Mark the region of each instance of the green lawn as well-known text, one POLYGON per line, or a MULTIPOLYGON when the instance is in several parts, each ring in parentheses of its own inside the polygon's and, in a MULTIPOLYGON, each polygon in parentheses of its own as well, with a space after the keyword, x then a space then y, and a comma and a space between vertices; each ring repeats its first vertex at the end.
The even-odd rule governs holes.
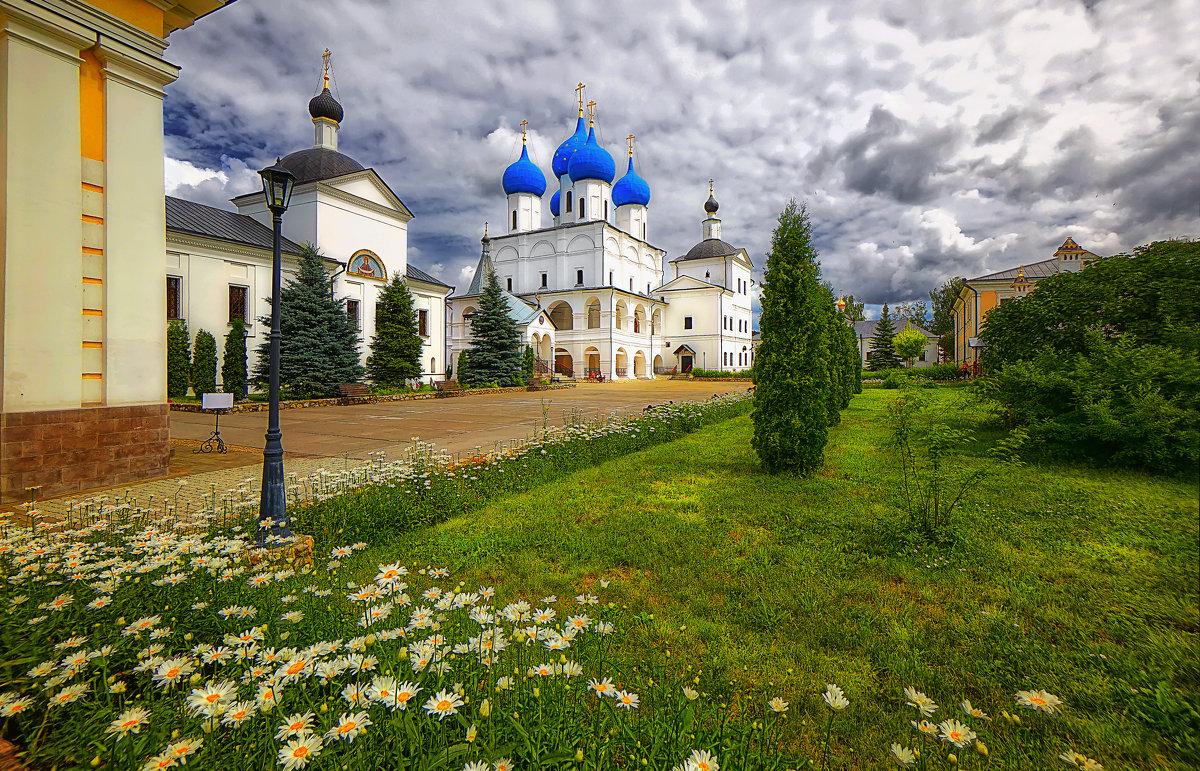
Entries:
MULTIPOLYGON (((1032 465, 985 481, 957 515, 958 543, 951 549, 917 548, 894 496, 895 466, 885 448, 884 409, 898 392, 870 389, 856 398, 830 437, 825 468, 816 478, 770 477, 759 470, 750 443, 752 423, 743 417, 494 503, 480 512, 390 540, 383 550, 407 561, 448 563, 460 579, 517 588, 524 596, 571 595, 590 580, 612 579, 606 595, 626 603, 636 619, 618 654, 629 666, 701 669, 703 690, 737 710, 744 702, 778 694, 791 701, 786 741, 816 757, 825 731, 818 694, 827 682, 841 684, 853 705, 833 726, 837 767, 883 767, 891 741, 913 742, 901 688, 914 684, 943 705, 935 719, 956 715, 963 697, 997 717, 982 734, 991 748, 991 764, 1003 768, 1045 767, 1070 746, 1116 768, 1187 767, 1200 761, 1199 718, 1197 485, 1133 472, 1032 465), (1013 691, 1042 687, 1065 700, 1060 717, 1024 715, 1021 727, 998 718, 1002 709, 1013 710, 1013 691)), ((965 464, 978 465, 996 433, 987 431, 963 389, 929 390, 956 424, 979 431, 965 464)))

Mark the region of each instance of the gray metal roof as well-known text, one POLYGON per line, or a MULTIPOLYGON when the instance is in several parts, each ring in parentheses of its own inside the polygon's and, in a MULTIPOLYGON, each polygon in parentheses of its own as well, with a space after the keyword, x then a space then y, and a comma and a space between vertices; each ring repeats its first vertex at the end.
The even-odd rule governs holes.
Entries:
POLYGON ((1046 260, 1031 263, 972 278, 967 281, 1000 280, 1016 280, 1019 271, 1023 269, 1025 278, 1030 279, 1035 279, 1045 278, 1059 273, 1059 263, 1057 258, 1051 258, 1046 260))
POLYGON ((277 163, 295 175, 297 185, 334 178, 366 169, 359 162, 340 152, 323 147, 311 147, 288 154, 277 163))
MULTIPOLYGON (((274 247, 272 230, 249 216, 167 195, 165 201, 167 230, 202 236, 270 250, 274 247)), ((282 238, 282 250, 297 255, 302 247, 289 239, 282 238)))
POLYGON ((422 270, 409 263, 406 269, 406 276, 411 279, 450 288, 454 287, 439 280, 422 270))
POLYGON ((741 250, 720 239, 711 238, 703 240, 695 245, 683 256, 676 260, 695 260, 722 257, 736 254, 741 250))

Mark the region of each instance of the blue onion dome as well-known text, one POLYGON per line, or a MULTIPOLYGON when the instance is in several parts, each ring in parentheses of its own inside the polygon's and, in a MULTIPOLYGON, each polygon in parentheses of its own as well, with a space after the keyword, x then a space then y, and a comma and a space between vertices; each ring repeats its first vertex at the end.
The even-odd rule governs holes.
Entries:
POLYGON ((561 191, 557 189, 553 194, 550 200, 550 210, 552 215, 556 217, 560 215, 560 205, 561 191))
POLYGON ((612 190, 612 201, 615 206, 620 206, 629 204, 648 205, 651 193, 648 183, 636 173, 632 156, 629 159, 627 173, 615 184, 612 190))
POLYGON ((615 163, 611 155, 596 142, 594 128, 589 130, 585 144, 575 152, 568 165, 568 171, 571 181, 577 181, 591 179, 601 180, 607 183, 611 183, 615 175, 615 163))
POLYGON ((555 176, 560 178, 567 173, 570 160, 574 153, 586 142, 587 132, 584 118, 580 116, 577 121, 576 131, 560 145, 553 156, 552 165, 552 170, 555 176))
POLYGON ((503 188, 506 195, 517 193, 528 193, 539 196, 543 195, 547 186, 544 174, 529 158, 527 147, 523 145, 521 155, 519 159, 506 168, 502 180, 503 188))
POLYGON ((344 111, 342 106, 332 95, 327 85, 321 93, 311 99, 309 103, 310 116, 314 119, 325 118, 340 124, 344 116, 344 111))

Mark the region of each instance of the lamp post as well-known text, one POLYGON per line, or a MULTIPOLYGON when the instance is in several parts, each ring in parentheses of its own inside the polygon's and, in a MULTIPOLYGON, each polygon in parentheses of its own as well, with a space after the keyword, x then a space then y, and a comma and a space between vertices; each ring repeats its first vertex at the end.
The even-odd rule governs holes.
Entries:
POLYGON ((271 329, 269 343, 269 416, 265 442, 259 520, 270 519, 269 528, 260 526, 258 533, 258 546, 266 546, 292 536, 287 516, 282 443, 279 422, 279 383, 280 349, 281 234, 282 216, 289 204, 295 178, 291 172, 280 166, 277 159, 276 164, 260 171, 265 199, 273 219, 273 241, 271 329))

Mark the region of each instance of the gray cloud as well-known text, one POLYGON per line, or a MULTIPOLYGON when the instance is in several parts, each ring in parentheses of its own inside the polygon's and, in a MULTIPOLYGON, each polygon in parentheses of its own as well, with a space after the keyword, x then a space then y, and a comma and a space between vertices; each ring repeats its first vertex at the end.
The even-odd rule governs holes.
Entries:
POLYGON ((1197 232, 1200 158, 1200 22, 1184 0, 1080 3, 1063 0, 981 0, 935 5, 892 0, 822 0, 811 3, 616 0, 603 4, 525 0, 504 4, 346 0, 242 0, 172 36, 168 56, 184 67, 180 79, 167 90, 168 180, 172 192, 212 204, 255 188, 254 169, 312 142, 305 106, 319 84, 320 50, 334 50, 335 92, 346 108, 342 150, 379 171, 417 215, 409 227, 413 261, 453 281, 476 260, 481 222, 504 217, 499 176, 518 151, 517 122, 530 120, 532 156, 548 172, 551 153, 574 126, 574 82, 584 80, 598 107, 600 136, 621 165, 623 136, 637 133, 639 171, 652 185, 650 239, 677 256, 697 241, 707 178, 716 178, 726 238, 746 247, 760 269, 776 216, 790 196, 808 202, 827 280, 871 303, 894 302, 921 296, 950 274, 972 275, 1044 258, 1068 234, 1099 253, 1115 252, 1164 235, 1197 232))

